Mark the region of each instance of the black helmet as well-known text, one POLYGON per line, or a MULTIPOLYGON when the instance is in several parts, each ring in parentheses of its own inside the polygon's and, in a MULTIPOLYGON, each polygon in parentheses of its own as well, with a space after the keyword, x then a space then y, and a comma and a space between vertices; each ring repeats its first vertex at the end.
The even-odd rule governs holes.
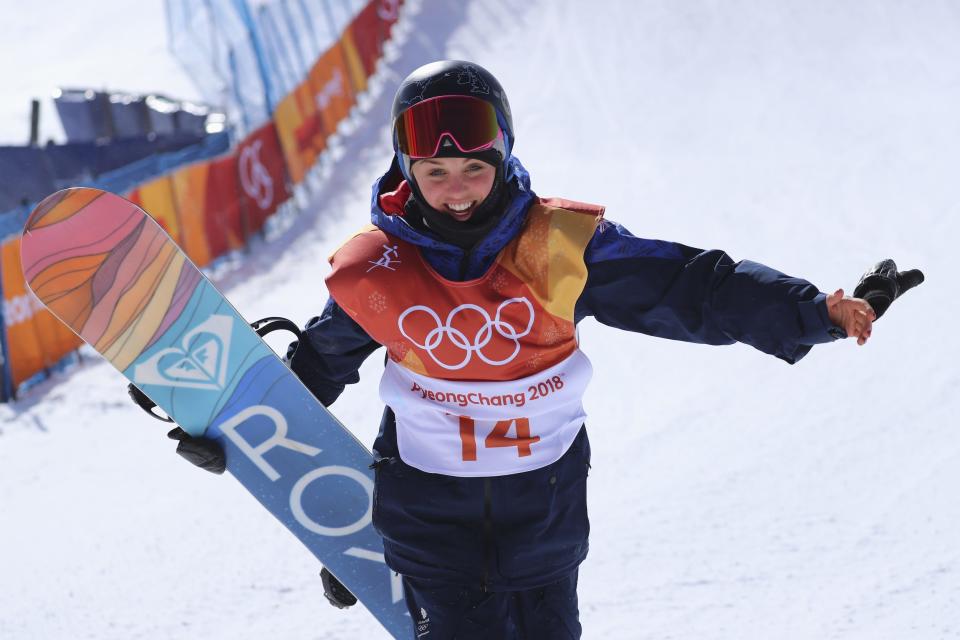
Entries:
POLYGON ((435 98, 450 96, 461 96, 475 98, 492 105, 495 110, 499 127, 503 135, 503 148, 499 150, 502 164, 509 158, 513 145, 514 137, 511 111, 506 95, 497 79, 488 71, 475 63, 456 60, 442 60, 419 67, 403 80, 394 97, 391 116, 393 144, 405 176, 409 169, 409 161, 398 147, 398 118, 418 103, 435 98))

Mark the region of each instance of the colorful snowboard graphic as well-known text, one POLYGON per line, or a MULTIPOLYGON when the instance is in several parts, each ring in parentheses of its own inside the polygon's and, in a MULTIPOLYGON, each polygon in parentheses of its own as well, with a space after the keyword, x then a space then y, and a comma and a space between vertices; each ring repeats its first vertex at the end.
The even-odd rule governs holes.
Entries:
POLYGON ((151 217, 135 205, 118 196, 95 189, 77 188, 56 192, 38 205, 26 223, 21 246, 23 269, 30 288, 49 309, 143 391, 189 433, 217 439, 227 451, 227 469, 361 600, 395 638, 411 637, 411 621, 405 612, 399 580, 383 563, 383 544, 371 525, 373 479, 371 454, 318 402, 151 217))

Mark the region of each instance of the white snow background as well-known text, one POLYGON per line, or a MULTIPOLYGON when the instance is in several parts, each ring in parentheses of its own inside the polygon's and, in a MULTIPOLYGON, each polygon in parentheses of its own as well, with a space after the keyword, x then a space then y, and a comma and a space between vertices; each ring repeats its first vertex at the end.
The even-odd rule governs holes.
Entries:
MULTIPOLYGON (((585 639, 939 639, 960 637, 960 468, 958 347, 949 325, 959 314, 955 257, 960 230, 960 7, 950 0, 752 1, 411 0, 379 77, 380 88, 341 142, 340 156, 303 214, 217 281, 248 320, 279 313, 302 323, 323 307, 327 254, 368 219, 369 185, 389 164, 388 109, 393 90, 406 72, 433 58, 474 59, 495 73, 507 90, 515 114, 516 148, 539 193, 606 204, 608 216, 640 235, 726 251, 807 278, 825 290, 852 289, 864 268, 884 256, 926 271, 927 282, 895 304, 864 348, 850 340, 818 347, 794 367, 745 346, 705 347, 618 332, 589 320, 580 325, 581 344, 594 363, 595 377, 586 399, 593 453, 590 493, 593 544, 579 583, 585 639)), ((231 478, 208 475, 177 458, 163 428, 127 401, 122 376, 94 357, 0 410, 0 639, 122 639, 221 638, 344 639, 385 637, 363 610, 336 611, 324 602, 316 560, 231 478)), ((3 109, 62 85, 91 84, 115 90, 154 90, 189 99, 189 82, 167 54, 160 2, 96 2, 85 8, 66 0, 19 3, 3 0, 3 109)), ((376 390, 382 358, 375 354, 333 411, 368 444, 374 438, 380 413, 376 390)), ((9 143, 26 134, 26 121, 3 115, 0 138, 9 143)))

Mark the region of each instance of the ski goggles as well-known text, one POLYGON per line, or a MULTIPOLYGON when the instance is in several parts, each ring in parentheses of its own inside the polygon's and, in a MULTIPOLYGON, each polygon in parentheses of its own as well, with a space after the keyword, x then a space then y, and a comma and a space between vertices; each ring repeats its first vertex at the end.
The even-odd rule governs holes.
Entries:
POLYGON ((443 137, 448 136, 462 153, 470 153, 491 149, 500 135, 500 128, 495 107, 486 101, 466 96, 442 96, 425 100, 414 105, 398 116, 394 124, 398 151, 412 158, 429 158, 437 155, 443 137))

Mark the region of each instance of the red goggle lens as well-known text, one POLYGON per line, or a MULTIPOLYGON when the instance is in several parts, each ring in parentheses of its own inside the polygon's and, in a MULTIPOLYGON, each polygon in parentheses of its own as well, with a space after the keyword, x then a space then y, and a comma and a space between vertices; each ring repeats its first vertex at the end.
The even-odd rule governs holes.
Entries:
POLYGON ((413 158, 435 157, 439 149, 442 137, 448 134, 462 152, 468 153, 482 150, 491 146, 497 139, 500 129, 495 108, 489 103, 479 99, 465 96, 443 96, 422 101, 409 108, 397 117, 395 124, 398 151, 413 158))

